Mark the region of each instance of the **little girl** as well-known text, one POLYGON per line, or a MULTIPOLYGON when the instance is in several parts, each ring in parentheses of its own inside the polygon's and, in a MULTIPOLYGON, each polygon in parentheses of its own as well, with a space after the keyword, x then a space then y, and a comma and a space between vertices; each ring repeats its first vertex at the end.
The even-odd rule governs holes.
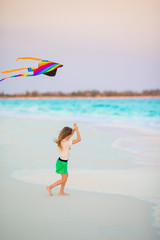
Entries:
POLYGON ((55 140, 55 144, 56 142, 58 146, 60 151, 60 156, 57 160, 56 165, 56 172, 62 176, 62 179, 57 181, 51 185, 46 187, 51 197, 52 196, 54 195, 51 193, 51 189, 61 184, 59 195, 70 195, 66 193, 65 194, 64 189, 68 176, 68 172, 67 168, 69 155, 69 151, 71 147, 72 144, 75 144, 81 141, 80 133, 79 133, 77 124, 75 122, 74 127, 74 129, 73 129, 69 127, 64 127, 61 131, 59 135, 58 139, 55 140), (73 140, 68 140, 71 138, 75 131, 76 131, 77 135, 77 139, 73 140))

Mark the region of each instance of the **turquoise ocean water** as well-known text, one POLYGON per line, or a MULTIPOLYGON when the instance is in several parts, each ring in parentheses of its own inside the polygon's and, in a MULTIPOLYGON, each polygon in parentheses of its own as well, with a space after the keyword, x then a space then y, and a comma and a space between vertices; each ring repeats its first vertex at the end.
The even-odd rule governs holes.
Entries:
POLYGON ((0 115, 26 116, 31 117, 60 119, 67 120, 109 124, 115 125, 136 126, 140 126, 152 128, 156 129, 160 129, 160 99, 156 98, 146 99, 148 98, 144 99, 45 99, 33 100, 29 99, 19 100, 15 99, 15 100, 8 99, 0 100, 0 115))

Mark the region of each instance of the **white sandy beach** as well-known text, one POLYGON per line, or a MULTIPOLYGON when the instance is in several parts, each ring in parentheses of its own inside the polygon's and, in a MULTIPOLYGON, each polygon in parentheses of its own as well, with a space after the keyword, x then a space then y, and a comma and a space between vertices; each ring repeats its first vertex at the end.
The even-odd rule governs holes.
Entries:
POLYGON ((125 128, 101 125, 78 123, 82 139, 82 142, 72 146, 68 167, 69 176, 66 186, 66 192, 70 194, 69 196, 58 196, 59 186, 52 190, 53 196, 51 198, 44 187, 61 177, 55 173, 55 164, 58 157, 58 149, 52 139, 57 136, 60 130, 64 125, 68 125, 72 127, 72 122, 57 121, 49 119, 43 119, 22 117, 0 116, 0 163, 1 179, 0 183, 1 187, 1 239, 5 240, 16 239, 21 239, 26 240, 30 239, 49 240, 73 239, 84 240, 94 239, 125 240, 158 240, 160 236, 160 200, 159 184, 160 180, 159 151, 159 132, 155 130, 150 130, 134 128, 125 128))

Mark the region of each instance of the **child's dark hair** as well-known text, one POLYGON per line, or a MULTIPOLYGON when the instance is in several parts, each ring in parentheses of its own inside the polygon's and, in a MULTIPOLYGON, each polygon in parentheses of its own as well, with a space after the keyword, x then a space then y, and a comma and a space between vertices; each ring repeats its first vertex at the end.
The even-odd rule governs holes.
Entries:
POLYGON ((55 139, 54 142, 57 143, 58 146, 61 150, 62 148, 61 141, 66 137, 72 134, 73 130, 72 128, 68 127, 64 127, 61 131, 58 137, 58 139, 55 139))

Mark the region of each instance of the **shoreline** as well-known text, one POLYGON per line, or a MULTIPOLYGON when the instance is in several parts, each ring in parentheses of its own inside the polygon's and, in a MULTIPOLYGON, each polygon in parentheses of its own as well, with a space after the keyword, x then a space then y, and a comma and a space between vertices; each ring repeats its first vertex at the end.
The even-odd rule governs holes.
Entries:
MULTIPOLYGON (((101 129, 106 130, 106 128, 118 129, 138 130, 139 131, 142 133, 152 133, 157 135, 160 134, 160 129, 156 128, 154 128, 147 126, 130 125, 124 124, 126 125, 118 124, 114 125, 110 123, 104 123, 104 124, 96 122, 97 123, 92 123, 94 127, 94 129, 101 130, 101 131, 103 130, 101 129)), ((72 121, 72 119, 61 119, 59 116, 58 118, 48 117, 42 116, 44 117, 29 115, 13 115, 5 114, 1 115, 0 113, 0 117, 4 119, 9 117, 10 119, 14 118, 12 119, 36 120, 36 119, 44 121, 57 121, 57 120, 61 122, 68 122, 68 123, 72 121)), ((82 124, 87 124, 87 126, 91 124, 91 122, 83 121, 84 120, 79 120, 79 123, 82 124)), ((117 141, 119 141, 119 139, 117 139, 116 142, 113 143, 113 147, 115 145, 117 148, 117 141)))
POLYGON ((62 99, 62 100, 65 99, 70 99, 68 100, 73 99, 160 99, 160 96, 126 96, 126 97, 124 96, 120 97, 122 96, 108 97, 65 97, 67 96, 63 97, 47 97, 41 96, 43 97, 0 97, 0 100, 27 100, 25 99, 34 100, 44 100, 42 99, 46 100, 53 99, 57 100, 62 99))

